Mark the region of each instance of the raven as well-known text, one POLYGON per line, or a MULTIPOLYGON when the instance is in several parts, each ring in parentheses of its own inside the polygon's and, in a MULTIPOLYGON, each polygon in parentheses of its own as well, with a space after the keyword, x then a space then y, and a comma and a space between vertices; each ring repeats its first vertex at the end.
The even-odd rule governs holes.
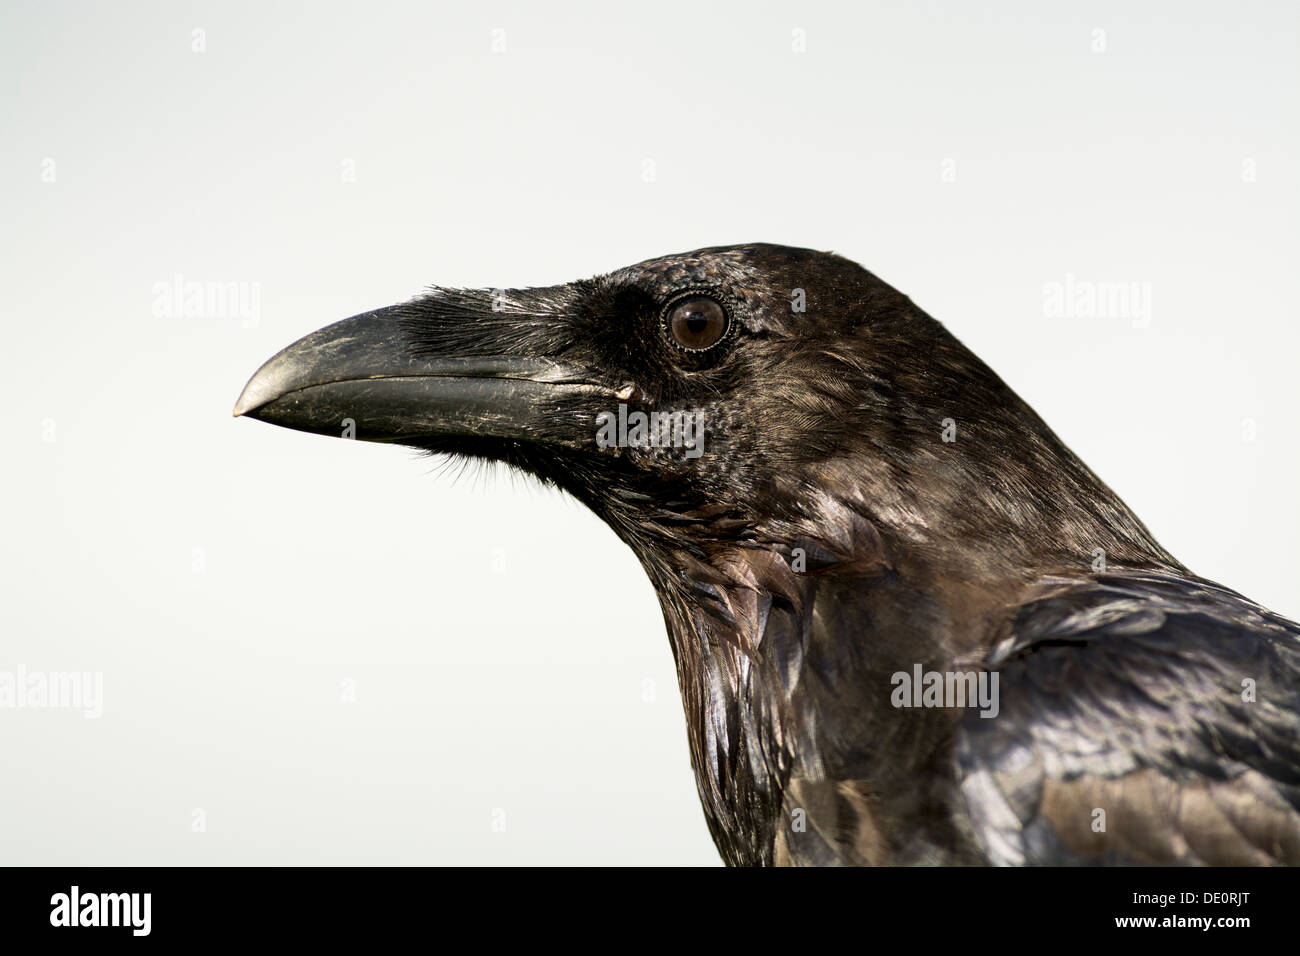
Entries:
POLYGON ((1190 572, 997 375, 906 297, 858 265, 833 253, 752 243, 658 258, 591 279, 545 288, 467 290, 435 287, 415 299, 343 320, 302 338, 267 361, 248 383, 233 412, 291 428, 506 463, 568 491, 601 517, 637 555, 662 604, 687 721, 692 765, 710 832, 726 864, 1055 865, 1300 863, 1300 626, 1190 572))

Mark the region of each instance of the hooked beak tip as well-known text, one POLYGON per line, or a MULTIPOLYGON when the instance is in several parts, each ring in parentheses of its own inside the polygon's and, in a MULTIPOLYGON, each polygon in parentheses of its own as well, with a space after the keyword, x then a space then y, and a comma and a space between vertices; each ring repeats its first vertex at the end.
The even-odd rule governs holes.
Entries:
POLYGON ((264 374, 265 367, 255 374, 244 387, 232 410, 232 416, 236 418, 247 416, 279 397, 283 391, 283 385, 277 377, 264 374))
POLYGON ((232 417, 237 418, 242 417, 252 411, 262 403, 250 399, 246 388, 236 402, 232 410, 232 417))

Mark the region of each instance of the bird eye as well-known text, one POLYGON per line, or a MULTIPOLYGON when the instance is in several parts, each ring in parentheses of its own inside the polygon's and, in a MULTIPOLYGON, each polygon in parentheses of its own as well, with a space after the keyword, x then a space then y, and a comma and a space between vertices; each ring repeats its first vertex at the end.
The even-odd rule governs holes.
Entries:
POLYGON ((665 320, 666 329, 674 344, 688 351, 700 351, 708 349, 720 342, 727 333, 730 323, 728 313, 719 302, 706 296, 694 295, 675 302, 667 310, 665 320))

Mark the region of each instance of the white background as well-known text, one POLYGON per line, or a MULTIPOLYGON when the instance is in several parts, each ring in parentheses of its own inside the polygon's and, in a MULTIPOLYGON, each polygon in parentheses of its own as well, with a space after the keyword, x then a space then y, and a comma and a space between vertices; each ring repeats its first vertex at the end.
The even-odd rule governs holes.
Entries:
POLYGON ((1297 425, 1298 8, 1284 3, 1090 3, 1078 17, 1044 13, 1042 3, 815 4, 787 3, 520 4, 12 3, 0 11, 0 269, 4 548, 0 556, 0 667, 103 672, 103 718, 63 710, 1 709, 0 862, 34 864, 301 863, 717 863, 695 796, 669 650, 655 598, 630 553, 577 503, 500 473, 454 479, 402 450, 298 434, 229 416, 240 387, 267 356, 310 329, 438 284, 493 287, 561 282, 703 245, 761 240, 840 251, 903 290, 996 368, 1190 567, 1294 618, 1300 615, 1297 425), (1064 280, 1149 283, 1151 319, 1046 316, 1044 287, 1064 280), (155 284, 186 281, 257 284, 257 318, 157 316, 155 284))

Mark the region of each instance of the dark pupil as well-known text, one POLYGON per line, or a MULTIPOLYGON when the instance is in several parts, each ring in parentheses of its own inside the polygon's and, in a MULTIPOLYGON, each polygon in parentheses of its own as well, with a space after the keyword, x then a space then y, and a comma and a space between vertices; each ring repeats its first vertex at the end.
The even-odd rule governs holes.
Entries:
POLYGON ((687 329, 690 334, 699 335, 705 331, 708 326, 708 319, 702 312, 696 311, 692 311, 687 314, 686 322, 687 329))

